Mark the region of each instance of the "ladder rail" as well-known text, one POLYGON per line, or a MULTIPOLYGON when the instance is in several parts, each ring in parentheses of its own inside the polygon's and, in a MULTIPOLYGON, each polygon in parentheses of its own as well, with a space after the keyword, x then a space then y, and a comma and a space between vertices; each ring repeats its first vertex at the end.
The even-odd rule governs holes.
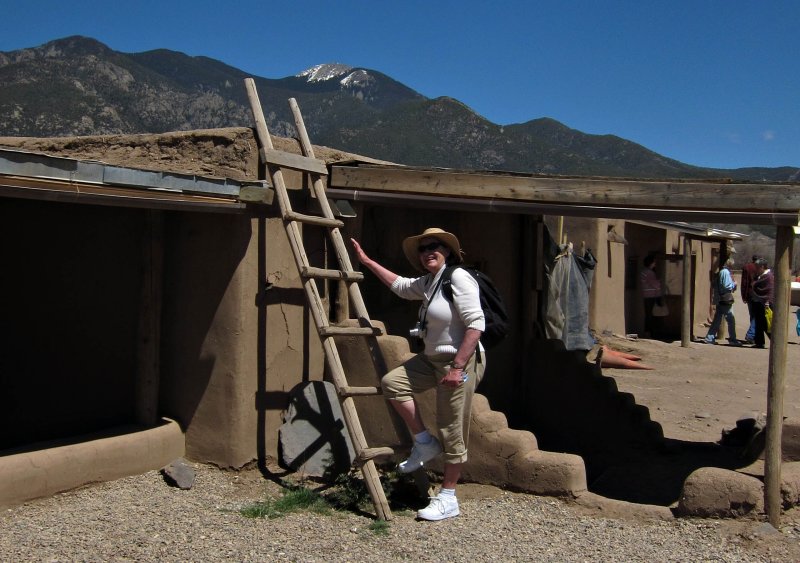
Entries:
MULTIPOLYGON (((295 126, 299 133, 301 149, 305 157, 315 158, 313 147, 309 140, 302 115, 295 99, 291 98, 289 102, 295 121, 295 126)), ((348 272, 353 270, 349 254, 346 249, 346 245, 339 229, 331 229, 330 233, 335 252, 340 263, 348 272)), ((312 186, 315 195, 326 218, 334 218, 333 213, 329 204, 324 184, 319 176, 314 176, 312 186)), ((347 283, 348 293, 355 309, 357 318, 370 320, 366 306, 358 286, 351 283, 347 283)))

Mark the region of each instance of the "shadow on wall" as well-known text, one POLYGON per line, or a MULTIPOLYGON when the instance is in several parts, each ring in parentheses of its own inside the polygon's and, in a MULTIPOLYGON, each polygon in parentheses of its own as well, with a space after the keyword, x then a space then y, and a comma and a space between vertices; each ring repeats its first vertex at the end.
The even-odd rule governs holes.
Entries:
POLYGON ((748 465, 754 460, 743 457, 740 449, 720 446, 714 443, 696 443, 664 439, 661 426, 650 419, 649 409, 636 403, 633 394, 619 392, 613 379, 602 375, 600 368, 589 362, 581 351, 567 351, 559 340, 538 340, 533 343, 529 364, 534 367, 525 380, 522 391, 529 408, 524 428, 534 433, 542 450, 571 453, 582 456, 586 467, 589 490, 600 495, 630 502, 668 506, 679 499, 685 478, 699 467, 740 468, 748 465))

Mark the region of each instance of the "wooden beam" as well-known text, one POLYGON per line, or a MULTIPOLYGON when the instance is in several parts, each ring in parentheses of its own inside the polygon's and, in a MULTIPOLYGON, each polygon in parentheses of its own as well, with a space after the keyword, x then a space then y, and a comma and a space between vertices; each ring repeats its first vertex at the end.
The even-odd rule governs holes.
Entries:
POLYGON ((159 418, 158 410, 160 371, 160 349, 163 271, 163 212, 150 210, 146 212, 142 254, 142 268, 143 272, 140 299, 137 347, 137 367, 135 389, 135 415, 138 423, 148 427, 155 426, 159 418))
POLYGON ((628 207, 621 206, 613 207, 593 205, 578 205, 536 202, 510 199, 472 198, 438 195, 385 192, 379 189, 352 190, 350 189, 328 188, 328 196, 360 202, 407 207, 510 214, 557 215, 598 218, 655 221, 673 221, 748 224, 753 225, 796 225, 800 216, 799 211, 787 212, 770 212, 732 211, 723 209, 705 210, 701 209, 687 210, 628 207))
POLYGON ((300 155, 263 147, 260 151, 261 160, 270 164, 288 168, 302 172, 308 172, 320 175, 327 175, 328 171, 325 162, 321 160, 300 155))
POLYGON ((682 306, 681 319, 681 347, 688 347, 691 339, 692 317, 691 304, 692 282, 692 243, 691 238, 683 234, 683 264, 682 293, 681 302, 682 306))
POLYGON ((439 195, 581 205, 676 209, 706 209, 767 212, 792 212, 796 215, 800 207, 800 185, 731 184, 696 181, 655 181, 612 179, 535 177, 530 175, 512 175, 368 166, 351 167, 332 165, 330 187, 348 189, 389 191, 398 193, 439 195))
POLYGON ((793 231, 791 227, 778 227, 775 245, 775 264, 773 270, 775 284, 774 307, 770 343, 765 461, 765 507, 769 522, 777 529, 780 524, 782 502, 780 490, 781 484, 783 409, 788 335, 788 325, 791 284, 790 268, 792 255, 793 231))
POLYGON ((274 189, 264 186, 242 186, 240 189, 239 200, 243 202, 264 204, 267 205, 272 205, 275 195, 274 189))

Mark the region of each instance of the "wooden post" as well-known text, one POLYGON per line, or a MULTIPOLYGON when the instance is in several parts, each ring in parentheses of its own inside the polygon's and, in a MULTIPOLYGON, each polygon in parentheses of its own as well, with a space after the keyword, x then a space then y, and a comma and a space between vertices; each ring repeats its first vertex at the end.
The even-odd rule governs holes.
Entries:
POLYGON ((692 278, 692 242, 690 238, 684 234, 683 241, 683 267, 682 290, 682 297, 681 302, 682 306, 681 317, 681 347, 688 347, 691 339, 692 320, 691 303, 692 286, 691 282, 692 278))
POLYGON ((142 286, 140 294, 140 311, 138 329, 137 358, 138 363, 135 388, 135 415, 137 423, 150 427, 155 426, 158 420, 158 409, 160 369, 160 340, 163 268, 163 211, 147 210, 145 214, 145 225, 143 237, 142 266, 142 286))
POLYGON ((765 462, 765 507, 769 523, 777 529, 780 524, 782 502, 780 493, 781 477, 782 451, 783 407, 787 351, 789 303, 791 284, 790 270, 793 236, 793 227, 778 226, 775 247, 775 261, 773 272, 775 279, 774 307, 770 342, 765 462))

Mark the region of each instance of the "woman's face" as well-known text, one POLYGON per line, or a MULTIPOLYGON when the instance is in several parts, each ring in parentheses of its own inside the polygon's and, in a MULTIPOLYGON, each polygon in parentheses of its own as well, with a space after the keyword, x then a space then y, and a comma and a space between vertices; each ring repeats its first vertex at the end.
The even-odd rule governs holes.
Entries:
POLYGON ((418 253, 421 264, 425 269, 434 274, 440 270, 445 265, 447 257, 450 255, 450 249, 435 238, 429 238, 427 237, 420 240, 418 247, 418 253))

